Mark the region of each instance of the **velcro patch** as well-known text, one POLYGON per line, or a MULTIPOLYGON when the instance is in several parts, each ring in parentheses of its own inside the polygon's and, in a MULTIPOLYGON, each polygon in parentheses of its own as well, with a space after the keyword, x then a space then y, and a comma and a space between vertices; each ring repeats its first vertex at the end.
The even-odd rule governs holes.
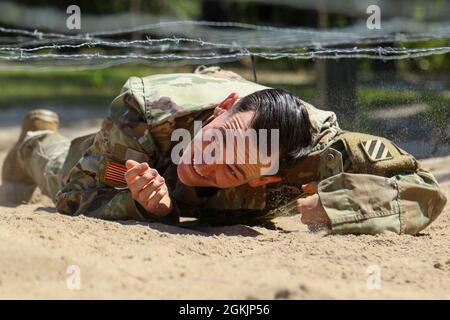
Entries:
POLYGON ((149 161, 149 157, 144 153, 139 152, 135 150, 128 148, 126 149, 125 158, 126 160, 130 160, 130 159, 140 163, 149 161))
POLYGON ((103 179, 106 184, 114 186, 126 185, 125 175, 126 171, 127 171, 126 166, 116 162, 110 161, 106 161, 103 173, 103 179))
POLYGON ((378 139, 373 139, 375 140, 371 140, 361 141, 361 145, 363 149, 369 158, 373 161, 378 161, 392 159, 393 157, 391 153, 387 147, 386 146, 384 142, 378 139))

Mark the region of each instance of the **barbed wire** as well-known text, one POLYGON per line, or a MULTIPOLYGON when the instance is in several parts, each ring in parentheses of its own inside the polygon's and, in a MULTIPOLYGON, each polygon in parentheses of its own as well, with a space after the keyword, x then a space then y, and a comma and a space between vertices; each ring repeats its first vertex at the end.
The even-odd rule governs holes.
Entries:
POLYGON ((169 21, 107 31, 73 34, 53 33, 0 27, 0 34, 6 34, 5 40, 17 38, 16 42, 0 45, 0 61, 22 63, 32 63, 37 62, 53 64, 57 61, 62 61, 85 64, 87 68, 96 68, 92 63, 102 61, 102 65, 127 63, 131 61, 163 64, 165 60, 169 63, 185 64, 216 61, 233 61, 248 57, 256 57, 272 60, 285 58, 292 59, 325 59, 362 58, 388 60, 415 58, 438 54, 450 53, 450 47, 446 46, 423 48, 396 48, 379 46, 380 43, 424 41, 432 39, 450 39, 450 24, 433 24, 428 31, 406 33, 388 32, 390 30, 400 30, 397 22, 393 21, 385 31, 367 33, 367 28, 356 25, 347 28, 322 30, 305 28, 283 28, 235 22, 184 21, 169 21), (103 38, 159 29, 174 35, 180 32, 189 33, 187 26, 200 26, 214 29, 202 30, 195 29, 193 35, 201 35, 197 38, 178 36, 154 38, 154 36, 144 35, 145 39, 131 40, 125 39, 103 38), (361 45, 377 45, 377 47, 360 48, 361 45), (177 27, 177 33, 169 28, 177 27), (68 54, 67 50, 76 52, 68 54), (354 45, 348 48, 341 47, 354 45))
POLYGON ((236 22, 221 22, 205 21, 201 20, 197 21, 193 20, 180 20, 178 21, 167 21, 127 28, 121 28, 109 31, 101 31, 74 35, 70 35, 59 33, 47 33, 36 30, 31 31, 23 29, 5 28, 0 26, 0 32, 24 35, 31 37, 41 38, 45 37, 64 38, 68 37, 77 38, 88 38, 98 36, 111 36, 123 34, 147 31, 157 29, 161 29, 172 26, 188 25, 197 26, 210 27, 233 28, 245 29, 261 31, 274 31, 279 32, 283 31, 292 32, 303 32, 307 29, 293 28, 284 28, 262 25, 258 25, 236 22))
POLYGON ((389 48, 379 47, 377 48, 362 48, 340 49, 327 49, 300 53, 284 52, 254 52, 247 50, 243 50, 234 53, 220 54, 214 52, 195 55, 183 54, 145 54, 131 53, 125 54, 107 55, 99 53, 73 54, 30 54, 23 52, 17 54, 6 56, 0 56, 0 60, 11 61, 42 60, 53 60, 57 58, 63 60, 113 60, 134 59, 157 60, 182 60, 187 59, 191 60, 228 59, 238 59, 244 57, 257 57, 274 60, 282 58, 301 59, 329 59, 352 58, 364 58, 389 60, 421 57, 436 54, 444 54, 450 52, 450 47, 424 48, 417 49, 405 48, 389 48))
MULTIPOLYGON (((101 39, 73 44, 60 44, 56 42, 52 42, 49 44, 40 45, 30 48, 25 48, 35 43, 26 42, 18 46, 0 46, 0 51, 15 51, 32 52, 44 50, 79 49, 84 48, 92 48, 100 46, 122 48, 149 49, 168 50, 173 43, 174 49, 181 50, 202 50, 214 48, 229 49, 242 49, 243 47, 235 43, 234 44, 218 43, 198 39, 173 37, 169 38, 153 39, 148 36, 146 40, 133 40, 129 41, 125 40, 112 41, 102 40, 101 39), (190 46, 188 47, 183 47, 183 44, 190 46), (198 45, 199 47, 191 46, 198 45)), ((302 49, 306 49, 316 47, 321 47, 321 45, 315 45, 299 47, 298 45, 292 44, 290 45, 249 45, 246 49, 291 49, 295 48, 302 49)), ((414 35, 414 38, 410 37, 404 41, 400 34, 395 37, 403 42, 424 41, 431 39, 429 34, 414 35)), ((387 41, 381 37, 380 39, 366 39, 359 42, 359 44, 376 44, 381 41, 387 41)), ((329 42, 328 45, 339 45, 346 44, 342 41, 337 41, 333 42, 329 42)), ((347 43, 354 41, 347 40, 347 43)), ((432 38, 437 39, 436 36, 432 38)), ((446 38, 444 35, 442 38, 446 38)), ((72 38, 68 40, 74 40, 72 38)))
MULTIPOLYGON (((31 52, 49 49, 57 50, 60 49, 78 49, 86 47, 91 48, 98 46, 116 47, 123 48, 130 48, 128 47, 143 49, 156 48, 152 44, 168 43, 172 43, 176 44, 178 49, 182 49, 182 47, 178 47, 181 43, 194 44, 198 45, 203 49, 208 47, 215 48, 239 48, 241 46, 209 42, 200 39, 182 38, 175 38, 177 37, 170 38, 154 39, 147 37, 147 40, 135 40, 127 41, 123 40, 117 41, 112 41, 98 40, 74 44, 61 44, 53 43, 49 45, 44 45, 31 48, 13 47, 0 46, 0 51, 16 51, 31 52), (150 45, 148 47, 144 44, 150 45)), ((158 48, 167 48, 167 45, 162 45, 158 48)))
POLYGON ((220 31, 216 29, 210 30, 201 29, 187 30, 193 33, 203 33, 203 37, 221 38, 227 40, 231 37, 231 41, 220 43, 216 40, 210 41, 185 37, 164 37, 158 42, 174 42, 178 41, 191 42, 197 41, 199 44, 225 47, 228 46, 248 44, 249 39, 256 41, 256 45, 252 43, 248 46, 269 48, 263 41, 276 35, 276 39, 271 39, 279 44, 271 47, 283 47, 286 42, 294 42, 298 45, 312 40, 325 45, 331 43, 336 44, 337 39, 343 42, 356 41, 360 42, 393 41, 401 40, 402 42, 443 38, 450 39, 450 20, 442 23, 424 24, 410 21, 403 22, 394 20, 386 22, 383 30, 368 30, 366 26, 356 25, 338 29, 334 28, 322 30, 307 28, 283 28, 232 22, 217 22, 184 20, 182 21, 163 22, 135 27, 89 33, 72 34, 52 33, 47 33, 36 30, 32 31, 21 29, 11 29, 0 27, 0 33, 14 34, 42 39, 48 38, 54 40, 81 40, 89 42, 93 40, 100 41, 98 36, 113 36, 130 33, 148 31, 157 29, 170 30, 173 35, 182 32, 187 28, 180 28, 175 31, 169 27, 181 26, 221 27, 220 31), (404 32, 405 25, 414 30, 422 30, 427 26, 432 30, 424 32, 404 32), (256 34, 247 31, 262 31, 262 33, 256 34), (245 42, 240 44, 239 38, 245 42), (238 28, 243 30, 233 29, 238 28))

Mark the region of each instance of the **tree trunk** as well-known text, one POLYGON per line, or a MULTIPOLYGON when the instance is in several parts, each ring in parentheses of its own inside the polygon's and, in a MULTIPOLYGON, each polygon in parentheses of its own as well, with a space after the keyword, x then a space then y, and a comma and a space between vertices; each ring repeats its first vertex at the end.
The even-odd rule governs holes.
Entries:
MULTIPOLYGON (((350 121, 355 116, 356 110, 356 72, 357 64, 354 59, 341 59, 337 60, 325 59, 319 59, 315 62, 316 70, 318 105, 321 108, 334 111, 340 117, 350 121)), ((319 24, 319 28, 328 28, 328 17, 326 9, 320 0, 318 3, 319 24)))

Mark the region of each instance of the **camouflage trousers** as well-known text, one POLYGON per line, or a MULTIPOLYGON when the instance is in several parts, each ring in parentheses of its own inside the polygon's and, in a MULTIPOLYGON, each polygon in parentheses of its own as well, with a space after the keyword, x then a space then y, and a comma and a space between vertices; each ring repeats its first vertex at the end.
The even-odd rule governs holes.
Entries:
POLYGON ((50 131, 34 131, 28 132, 18 151, 18 164, 41 191, 45 195, 49 197, 53 200, 56 194, 61 188, 63 184, 62 179, 62 170, 69 151, 71 141, 59 133, 50 131))

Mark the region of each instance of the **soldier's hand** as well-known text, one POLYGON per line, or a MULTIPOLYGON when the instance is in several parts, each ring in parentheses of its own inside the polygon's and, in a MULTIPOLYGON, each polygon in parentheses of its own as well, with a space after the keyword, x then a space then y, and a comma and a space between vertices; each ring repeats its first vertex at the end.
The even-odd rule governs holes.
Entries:
POLYGON ((126 164, 127 170, 125 174, 125 179, 134 200, 138 202, 147 212, 157 216, 164 216, 170 213, 172 209, 172 204, 164 178, 160 176, 157 170, 150 168, 147 163, 141 163, 131 160, 127 160, 126 164))
POLYGON ((301 216, 301 222, 307 225, 310 230, 316 230, 326 228, 331 229, 331 222, 322 205, 319 196, 317 192, 317 182, 313 182, 302 186, 302 190, 307 193, 312 194, 304 198, 297 200, 297 209, 301 216))

